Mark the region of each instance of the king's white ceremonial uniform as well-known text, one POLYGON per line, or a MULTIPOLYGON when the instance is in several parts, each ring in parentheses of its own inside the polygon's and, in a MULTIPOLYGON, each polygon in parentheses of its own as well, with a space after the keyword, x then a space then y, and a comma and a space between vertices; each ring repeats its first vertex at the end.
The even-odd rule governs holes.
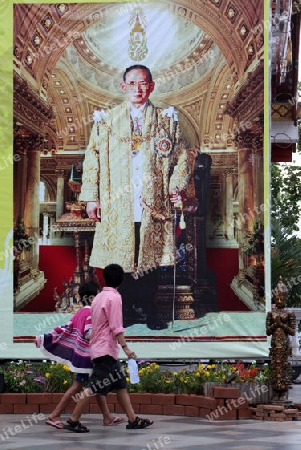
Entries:
POLYGON ((104 268, 107 264, 116 263, 121 265, 125 272, 134 272, 135 237, 134 222, 141 222, 138 270, 145 271, 158 266, 174 265, 173 213, 169 193, 172 189, 186 190, 189 178, 188 161, 185 144, 180 133, 177 115, 173 108, 163 110, 154 106, 148 99, 146 103, 137 111, 126 101, 107 113, 97 111, 84 161, 80 201, 99 201, 101 209, 101 222, 97 222, 90 262, 90 266, 104 268))

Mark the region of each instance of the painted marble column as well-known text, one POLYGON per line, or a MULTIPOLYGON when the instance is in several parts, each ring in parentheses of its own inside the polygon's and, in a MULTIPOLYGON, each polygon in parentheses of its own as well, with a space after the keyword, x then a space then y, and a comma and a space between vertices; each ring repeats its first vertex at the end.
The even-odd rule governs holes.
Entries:
POLYGON ((264 193, 264 175, 263 170, 264 166, 263 161, 263 118, 264 117, 260 116, 254 125, 252 129, 253 135, 253 176, 255 189, 254 190, 254 207, 257 218, 264 222, 263 214, 263 210, 268 209, 269 204, 265 204, 264 193))
POLYGON ((39 249, 38 245, 39 235, 39 204, 40 182, 40 149, 33 149, 28 152, 27 186, 25 197, 24 224, 30 237, 29 243, 31 244, 31 251, 30 260, 32 269, 39 271, 39 249))
POLYGON ((44 213, 43 216, 43 242, 47 242, 47 237, 49 233, 49 218, 48 214, 44 213))
POLYGON ((50 217, 50 229, 49 227, 50 234, 49 232, 50 236, 50 240, 51 242, 54 236, 53 227, 53 226, 55 222, 55 219, 52 214, 50 217))
POLYGON ((226 217, 226 230, 225 228, 226 235, 228 240, 234 239, 234 226, 233 219, 234 215, 233 206, 233 175, 231 171, 226 171, 225 176, 225 199, 226 205, 225 203, 226 217))
POLYGON ((18 193, 18 197, 17 201, 14 201, 14 217, 17 221, 18 217, 23 218, 24 214, 25 204, 26 189, 27 179, 27 151, 25 147, 21 147, 17 153, 21 159, 14 161, 14 172, 13 170, 14 176, 13 182, 14 188, 14 193, 18 193))
POLYGON ((65 180, 64 175, 65 177, 65 171, 63 170, 56 170, 57 178, 57 185, 56 206, 56 219, 57 219, 62 215, 64 214, 64 198, 65 180))
POLYGON ((242 251, 246 236, 253 229, 254 217, 254 204, 253 191, 254 187, 252 159, 252 134, 247 131, 240 134, 238 139, 239 143, 238 158, 238 192, 239 212, 237 221, 240 246, 239 257, 239 269, 242 270, 249 266, 248 256, 242 251))

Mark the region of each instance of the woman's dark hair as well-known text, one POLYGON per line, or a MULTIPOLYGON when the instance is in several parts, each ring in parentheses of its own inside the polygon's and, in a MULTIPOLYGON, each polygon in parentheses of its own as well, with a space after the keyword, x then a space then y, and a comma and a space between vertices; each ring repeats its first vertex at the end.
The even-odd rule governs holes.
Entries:
POLYGON ((111 287, 115 288, 121 285, 123 280, 124 274, 123 268, 120 265, 116 264, 110 264, 104 268, 103 273, 105 281, 107 287, 111 287))

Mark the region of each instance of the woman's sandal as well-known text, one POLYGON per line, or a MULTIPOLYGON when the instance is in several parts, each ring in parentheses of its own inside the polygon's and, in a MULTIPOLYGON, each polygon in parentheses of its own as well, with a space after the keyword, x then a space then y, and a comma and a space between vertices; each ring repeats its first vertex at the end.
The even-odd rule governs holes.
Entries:
POLYGON ((79 421, 73 421, 70 419, 68 419, 66 425, 64 425, 64 429, 68 429, 70 431, 78 433, 84 433, 89 432, 89 429, 81 424, 79 421))
POLYGON ((135 417, 137 418, 133 421, 128 421, 128 425, 126 425, 126 429, 142 429, 147 427, 153 424, 154 422, 148 419, 141 419, 143 418, 135 417))

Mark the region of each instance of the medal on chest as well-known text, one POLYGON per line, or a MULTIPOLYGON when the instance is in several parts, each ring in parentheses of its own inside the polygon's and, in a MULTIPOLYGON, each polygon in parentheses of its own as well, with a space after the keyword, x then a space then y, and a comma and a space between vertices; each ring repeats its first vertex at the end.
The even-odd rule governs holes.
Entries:
POLYGON ((170 136, 162 130, 161 131, 159 135, 159 136, 154 138, 154 149, 155 153, 157 153, 159 157, 169 157, 170 154, 172 150, 173 146, 170 136))
POLYGON ((169 117, 164 116, 160 118, 159 117, 159 122, 157 128, 157 135, 154 139, 154 150, 156 154, 160 157, 164 157, 165 158, 169 157, 172 151, 173 147, 173 143, 171 137, 169 133, 170 122, 168 118, 169 117))

